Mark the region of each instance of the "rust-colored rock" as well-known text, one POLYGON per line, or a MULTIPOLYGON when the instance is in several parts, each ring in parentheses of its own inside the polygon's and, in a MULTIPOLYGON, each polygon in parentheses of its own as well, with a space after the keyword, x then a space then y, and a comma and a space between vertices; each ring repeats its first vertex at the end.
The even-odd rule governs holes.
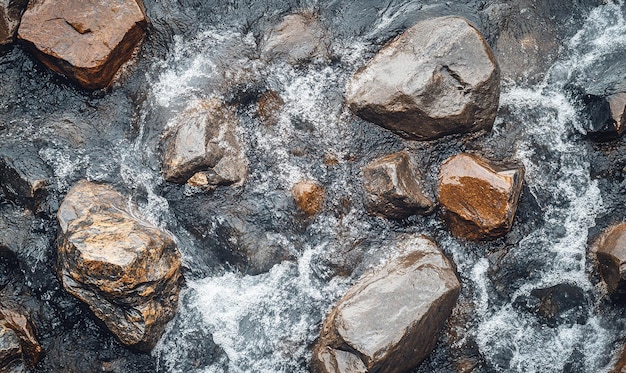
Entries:
POLYGON ((382 267, 364 274, 349 290, 333 309, 324 322, 321 333, 313 349, 312 371, 318 373, 375 372, 398 373, 411 371, 431 352, 436 343, 438 334, 452 310, 459 296, 460 284, 452 265, 433 241, 421 236, 407 235, 399 238, 396 243, 400 255, 391 260, 382 267))
POLYGON ((271 126, 277 124, 280 115, 280 111, 285 103, 278 93, 274 91, 266 91, 260 98, 258 102, 258 112, 261 123, 267 126, 271 126))
POLYGON ((379 158, 373 161, 363 169, 364 181, 364 186, 367 193, 366 200, 366 207, 370 213, 386 217, 400 219, 415 214, 429 214, 434 208, 434 204, 426 195, 421 185, 417 170, 412 164, 409 154, 403 151, 379 158))
POLYGON ((231 108, 225 105, 217 99, 192 102, 174 121, 174 125, 164 136, 165 151, 163 163, 163 170, 166 181, 181 183, 189 182, 190 185, 210 189, 220 185, 243 184, 247 175, 247 158, 237 134, 239 122, 231 108))
POLYGON ((42 348, 35 335, 34 328, 25 312, 19 309, 6 307, 0 304, 0 371, 5 372, 22 372, 25 364, 33 368, 41 358, 42 348))
POLYGON ((626 345, 625 345, 618 360, 611 370, 610 369, 609 373, 626 373, 626 345))
POLYGON ((596 242, 591 251, 595 254, 601 277, 606 284, 609 293, 619 297, 626 297, 626 223, 621 223, 605 230, 596 242))
POLYGON ((316 183, 311 181, 300 181, 293 186, 292 191, 294 198, 299 209, 309 216, 315 215, 322 210, 325 197, 325 191, 323 187, 316 183))
POLYGON ((58 211, 60 229, 58 241, 58 275, 64 287, 68 292, 87 304, 94 313, 122 343, 143 351, 150 351, 160 338, 168 321, 172 319, 177 309, 178 297, 181 279, 179 254, 172 235, 144 220, 134 206, 129 205, 129 200, 109 186, 81 181, 69 191, 58 211))
POLYGON ((0 0, 0 45, 8 44, 13 42, 21 19, 22 14, 28 5, 29 0, 0 0))
POLYGON ((500 166, 475 155, 467 154, 458 154, 445 161, 441 167, 439 175, 439 201, 444 211, 444 215, 453 234, 473 240, 494 239, 507 233, 512 225, 522 187, 524 170, 521 166, 510 167, 500 166))
POLYGON ((72 0, 32 0, 23 16, 18 32, 18 38, 24 42, 47 67, 58 73, 65 75, 83 87, 89 89, 99 89, 108 86, 120 66, 132 56, 133 51, 144 36, 147 21, 138 0, 90 0, 86 1, 72 0))

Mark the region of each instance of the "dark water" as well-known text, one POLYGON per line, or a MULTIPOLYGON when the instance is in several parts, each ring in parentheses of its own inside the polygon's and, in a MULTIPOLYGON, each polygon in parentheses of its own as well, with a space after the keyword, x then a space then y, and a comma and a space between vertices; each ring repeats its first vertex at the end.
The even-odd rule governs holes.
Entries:
POLYGON ((606 298, 586 251, 601 229, 624 218, 624 142, 593 144, 583 135, 586 119, 577 100, 566 87, 576 84, 594 92, 619 92, 625 80, 626 30, 623 5, 578 1, 562 4, 432 1, 144 1, 152 26, 137 58, 108 92, 83 92, 45 69, 18 45, 0 51, 0 150, 26 160, 51 178, 48 194, 37 208, 6 195, 0 200, 0 226, 17 248, 0 263, 2 296, 24 305, 32 312, 46 355, 35 371, 196 372, 306 372, 312 343, 328 310, 362 272, 392 256, 385 243, 404 231, 430 234, 456 263, 462 283, 462 296, 436 349, 416 372, 456 372, 462 362, 476 366, 474 372, 606 372, 618 351, 626 320, 621 307, 606 298), (558 23, 550 37, 558 42, 552 58, 534 77, 503 83, 500 111, 492 132, 423 143, 405 141, 350 114, 341 101, 347 80, 387 40, 418 20, 437 15, 458 14, 470 19, 494 45, 503 27, 516 23, 497 11, 518 3, 522 14, 532 8, 543 16, 542 23, 558 23), (131 196, 150 220, 176 234, 183 257, 186 279, 178 314, 151 355, 138 354, 121 347, 80 303, 64 293, 54 275, 56 207, 72 184, 83 178, 110 183, 131 196), (451 238, 438 214, 393 222, 368 216, 362 207, 361 168, 373 158, 407 148, 433 188, 440 163, 460 151, 475 151, 495 159, 518 159, 526 166, 526 183, 513 230, 506 238, 481 245, 451 238), (240 133, 250 162, 248 181, 241 187, 219 189, 212 194, 164 182, 160 173, 160 133, 190 101, 217 96, 235 106, 242 125, 240 133), (301 10, 314 10, 333 35, 333 60, 298 67, 259 61, 257 44, 264 31, 287 14, 301 10), (294 258, 254 276, 230 257, 234 242, 253 247, 274 247, 294 258), (326 188, 328 198, 321 214, 308 220, 297 213, 289 190, 300 179, 316 180, 326 188), (563 285, 572 295, 574 307, 555 320, 545 320, 528 306, 537 290, 563 285), (258 96, 269 89, 277 92, 286 102, 276 126, 262 126, 256 113, 258 96), (34 216, 24 212, 24 206, 35 210, 34 216))

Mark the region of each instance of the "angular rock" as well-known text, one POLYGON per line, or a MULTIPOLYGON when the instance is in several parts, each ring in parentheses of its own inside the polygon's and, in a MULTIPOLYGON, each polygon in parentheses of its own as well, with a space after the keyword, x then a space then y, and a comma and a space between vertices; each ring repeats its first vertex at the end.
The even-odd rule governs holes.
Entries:
POLYGON ((22 351, 19 339, 15 331, 0 323, 0 371, 10 373, 26 372, 22 357, 22 351))
POLYGON ((266 60, 284 60, 291 64, 297 64, 318 58, 328 58, 329 54, 330 38, 326 29, 315 15, 311 13, 303 13, 301 14, 293 14, 285 16, 281 22, 270 30, 265 36, 261 42, 261 57, 266 60))
POLYGON ((165 151, 163 163, 163 170, 166 181, 181 183, 189 182, 192 186, 211 188, 220 185, 242 184, 247 175, 247 158, 236 132, 239 125, 238 120, 233 111, 216 98, 210 100, 194 102, 175 119, 175 125, 164 136, 165 151))
POLYGON ((618 93, 608 96, 601 96, 590 94, 582 94, 582 100, 588 120, 585 124, 585 129, 589 137, 594 140, 613 140, 620 137, 626 130, 626 93, 618 93))
POLYGON ((325 192, 323 187, 316 183, 311 181, 300 181, 293 186, 292 191, 297 207, 309 217, 318 213, 322 210, 325 197, 325 192))
POLYGON ((401 219, 414 214, 429 214, 434 208, 434 204, 426 195, 421 185, 421 181, 417 170, 412 164, 409 154, 403 151, 378 158, 370 163, 363 169, 364 181, 364 186, 367 193, 366 200, 366 207, 370 213, 387 217, 401 219))
MULTIPOLYGON (((19 345, 20 360, 22 360, 31 367, 34 367, 41 357, 42 352, 42 348, 35 335, 34 328, 31 322, 25 312, 14 307, 10 308, 4 306, 0 306, 0 324, 5 330, 5 335, 11 340, 10 334, 14 334, 18 341, 19 345)), ((0 366, 3 365, 1 357, 0 359, 0 366)))
POLYGON ((0 148, 0 190, 4 193, 5 197, 17 203, 22 204, 34 209, 42 202, 45 197, 49 183, 52 174, 47 166, 38 155, 37 150, 31 143, 20 143, 18 144, 3 144, 0 148))
POLYGON ((130 59, 135 48, 144 36, 147 21, 138 0, 80 1, 41 0, 31 1, 24 15, 17 35, 48 68, 67 77, 87 89, 99 89, 108 86, 121 65, 130 59))
POLYGON ((452 310, 459 295, 460 285, 453 267, 434 242, 422 236, 408 235, 398 240, 400 255, 382 267, 364 274, 349 290, 333 309, 324 322, 321 333, 314 347, 312 365, 313 372, 410 372, 434 349, 438 334, 452 310))
POLYGON ((538 315, 542 321, 552 328, 563 324, 586 324, 588 317, 587 308, 586 310, 587 302, 583 289, 577 286, 570 284, 564 283, 545 288, 533 289, 528 296, 520 296, 513 304, 522 307, 538 315))
POLYGON ((260 120, 263 124, 267 126, 271 126, 277 124, 279 117, 280 111, 285 103, 283 99, 279 96, 277 92, 273 91, 266 91, 260 98, 258 102, 258 112, 260 120))
POLYGON ((620 223, 604 231, 591 250, 595 254, 601 277, 606 284, 608 292, 617 298, 626 299, 626 223, 620 223))
POLYGON ((13 42, 23 13, 28 4, 29 0, 0 0, 0 45, 8 44, 13 42))
POLYGON ((417 23, 381 49, 365 66, 357 71, 347 86, 346 101, 352 112, 364 119, 391 130, 407 139, 424 140, 434 139, 450 134, 470 132, 492 128, 499 102, 500 86, 499 67, 488 44, 478 30, 465 19, 458 17, 440 17, 417 23))
POLYGON ((142 218, 140 213, 131 205, 125 197, 109 186, 82 181, 72 187, 66 196, 58 211, 60 229, 58 241, 58 275, 66 291, 86 303, 93 312, 122 343, 142 351, 150 351, 160 338, 166 325, 176 312, 181 279, 179 254, 172 236, 142 218))
POLYGON ((440 169, 438 187, 439 201, 443 209, 445 218, 452 233, 457 236, 473 240, 481 240, 494 239, 507 233, 511 228, 521 192, 524 173, 524 168, 520 166, 500 166, 475 155, 462 153, 451 157, 444 162, 440 169))

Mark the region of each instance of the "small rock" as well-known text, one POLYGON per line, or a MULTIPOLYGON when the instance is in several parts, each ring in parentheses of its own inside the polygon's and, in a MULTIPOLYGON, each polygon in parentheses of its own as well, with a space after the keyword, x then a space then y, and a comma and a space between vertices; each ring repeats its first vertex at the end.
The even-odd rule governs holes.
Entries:
POLYGON ((609 293, 620 299, 626 299, 626 223, 621 223, 605 230, 596 242, 592 249, 595 254, 601 277, 606 284, 609 293))
POLYGON ((138 0, 112 0, 76 1, 42 0, 40 1, 31 1, 23 16, 18 32, 18 36, 48 68, 67 77, 87 89, 99 89, 108 86, 121 65, 130 59, 135 48, 144 36, 147 21, 138 0))
POLYGON ((537 315, 550 327, 555 327, 562 324, 585 324, 588 318, 586 306, 587 306, 584 291, 580 287, 570 284, 563 283, 546 288, 533 289, 528 296, 519 297, 513 304, 519 307, 520 306, 537 315))
POLYGON ((311 181, 300 181, 293 186, 292 191, 297 207, 309 217, 318 213, 322 210, 325 197, 325 191, 323 187, 316 183, 311 181))
POLYGON ((624 347, 619 357, 619 359, 615 364, 613 368, 608 372, 611 373, 626 373, 626 345, 624 345, 624 347))
POLYGON ((15 331, 0 323, 0 371, 10 373, 21 373, 26 371, 25 369, 20 341, 15 331))
POLYGON ((345 100, 352 112, 366 120, 391 130, 405 138, 419 140, 431 140, 450 134, 471 132, 492 128, 499 102, 500 86, 499 68, 489 46, 480 32, 465 19, 458 17, 440 17, 417 23, 381 49, 365 66, 357 71, 348 84, 345 100))
POLYGON ((4 193, 5 197, 19 204, 23 204, 32 209, 36 210, 45 198, 50 178, 52 174, 47 166, 38 155, 37 149, 31 143, 22 143, 20 144, 3 144, 0 148, 0 190, 4 193))
POLYGON ((460 154, 449 158, 442 165, 439 174, 439 201, 444 211, 444 215, 453 234, 457 236, 473 240, 480 240, 493 239, 506 234, 511 228, 521 192, 524 172, 523 167, 506 167, 496 165, 478 156, 469 154, 460 154))
POLYGON ((122 343, 142 351, 150 351, 161 337, 167 323, 176 313, 181 279, 179 254, 172 236, 142 218, 134 206, 129 206, 129 200, 109 186, 81 181, 69 191, 59 209, 58 214, 60 229, 58 243, 58 275, 66 291, 87 304, 94 313, 122 343))
POLYGON ((297 64, 318 58, 328 58, 330 41, 328 32, 315 15, 311 13, 304 13, 300 14, 293 14, 285 16, 281 23, 272 28, 265 36, 261 42, 261 57, 266 60, 285 60, 291 64, 297 64))
POLYGON ((434 208, 434 204, 426 195, 420 184, 421 182, 417 169, 413 166, 408 152, 401 151, 379 158, 373 161, 363 169, 364 179, 364 186, 367 193, 366 206, 370 213, 391 218, 402 219, 414 214, 429 214, 434 208))
POLYGON ((220 185, 227 185, 243 183, 247 175, 247 159, 236 133, 239 122, 233 111, 216 98, 208 101, 200 101, 193 103, 175 119, 175 126, 164 135, 165 153, 163 163, 163 172, 167 181, 179 183, 189 183, 194 186, 210 188, 220 185))
POLYGON ((618 139, 626 129, 626 93, 617 93, 606 97, 589 94, 582 94, 582 99, 588 119, 586 126, 587 135, 593 140, 602 141, 618 139))
POLYGON ((272 126, 277 124, 280 116, 280 111, 285 103, 278 93, 274 91, 268 91, 262 94, 258 102, 258 112, 261 123, 267 126, 272 126))
POLYGON ((438 334, 456 303, 460 290, 460 285, 454 268, 434 242, 422 236, 408 235, 397 240, 400 256, 391 260, 382 267, 364 274, 349 290, 333 309, 324 322, 321 334, 313 348, 312 372, 408 372, 418 366, 423 359, 429 355, 436 343, 438 334))
MULTIPOLYGON (((34 328, 26 313, 16 307, 9 308, 4 306, 0 306, 0 325, 6 329, 12 331, 19 340, 20 352, 22 356, 22 360, 26 362, 30 367, 34 367, 41 358, 42 348, 35 335, 34 328)), ((0 367, 2 364, 0 361, 0 367)))
POLYGON ((11 44, 14 40, 22 15, 28 4, 29 0, 0 0, 0 45, 11 44))

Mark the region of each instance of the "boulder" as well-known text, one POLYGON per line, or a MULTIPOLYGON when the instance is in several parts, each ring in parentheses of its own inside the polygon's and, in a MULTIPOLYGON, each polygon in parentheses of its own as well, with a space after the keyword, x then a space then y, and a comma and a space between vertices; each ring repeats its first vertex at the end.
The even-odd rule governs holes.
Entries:
POLYGON ((422 236, 408 235, 397 240, 399 255, 379 268, 365 273, 348 291, 332 310, 323 324, 321 334, 313 347, 312 372, 410 372, 434 349, 438 334, 456 303, 460 290, 460 285, 452 264, 432 241, 422 236))
POLYGON ((42 348, 35 335, 33 326, 25 312, 15 307, 10 308, 0 304, 0 371, 5 372, 21 372, 25 371, 25 366, 34 367, 41 357, 42 352, 42 348))
POLYGON ((475 155, 462 153, 448 158, 441 167, 439 174, 438 188, 439 200, 444 212, 444 216, 452 233, 457 236, 473 240, 484 240, 497 238, 507 233, 511 228, 521 192, 524 173, 524 167, 515 165, 498 165, 475 155))
POLYGON ((617 93, 606 96, 602 96, 582 93, 581 97, 587 120, 584 124, 586 133, 591 139, 600 141, 616 139, 622 135, 626 129, 626 93, 617 93))
POLYGON ((620 223, 604 231, 600 236, 591 250, 595 255, 600 274, 607 287, 608 292, 618 298, 626 299, 626 223, 620 223))
POLYGON ((422 186, 418 171, 412 164, 410 155, 403 151, 385 156, 374 160, 363 169, 364 181, 364 186, 367 193, 365 206, 370 213, 386 217, 401 219, 414 214, 429 214, 434 208, 434 203, 426 195, 422 186))
POLYGON ((179 254, 174 239, 171 234, 149 223, 124 196, 109 186, 81 181, 69 191, 58 211, 59 230, 57 268, 59 277, 66 291, 86 303, 93 312, 122 343, 142 351, 150 351, 160 338, 168 321, 172 319, 176 311, 181 279, 179 254))
POLYGON ((451 134, 477 131, 492 128, 499 102, 500 86, 499 67, 489 46, 480 32, 465 19, 451 16, 430 19, 417 23, 385 46, 363 67, 356 72, 348 84, 346 94, 346 103, 353 112, 364 119, 391 130, 403 137, 416 140, 430 140, 451 134))
POLYGON ((67 77, 87 89, 100 89, 109 85, 117 71, 123 63, 130 59, 135 48, 144 36, 147 21, 138 0, 115 0, 105 1, 101 0, 85 1, 70 0, 66 1, 54 0, 31 1, 23 16, 18 32, 18 36, 48 68, 67 77))
POLYGON ((260 45, 261 51, 261 57, 266 60, 284 60, 291 64, 297 64, 319 58, 328 58, 329 54, 330 39, 327 31, 314 13, 303 13, 301 14, 293 14, 285 16, 281 22, 269 30, 261 41, 260 45))
POLYGON ((247 175, 247 158, 237 134, 239 122, 234 112, 220 101, 216 99, 193 102, 174 120, 174 125, 165 133, 164 138, 165 151, 163 163, 163 173, 167 181, 178 183, 187 183, 194 186, 210 189, 220 185, 242 184, 247 175))
POLYGON ((29 0, 0 0, 0 45, 8 44, 13 42, 23 13, 28 4, 29 0))
POLYGON ((322 210, 325 197, 325 191, 323 187, 312 181, 305 181, 307 180, 298 182, 293 186, 292 191, 297 207, 309 217, 318 213, 322 210))

